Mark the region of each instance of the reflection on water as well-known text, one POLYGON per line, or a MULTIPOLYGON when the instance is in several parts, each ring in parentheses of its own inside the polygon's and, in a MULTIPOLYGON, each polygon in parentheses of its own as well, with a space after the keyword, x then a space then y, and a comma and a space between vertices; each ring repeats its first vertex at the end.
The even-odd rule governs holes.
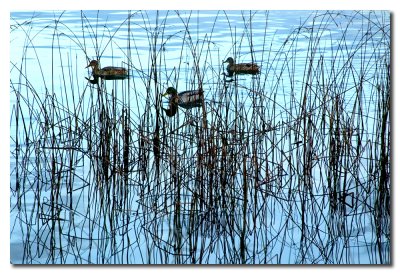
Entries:
POLYGON ((388 11, 100 11, 34 12, 14 12, 10 14, 11 165, 10 170, 11 192, 11 262, 17 264, 44 263, 93 263, 156 264, 165 263, 238 264, 312 264, 390 264, 390 20, 388 11), (177 113, 170 118, 161 110, 170 103, 162 95, 170 85, 179 91, 204 89, 204 99, 200 107, 185 109, 177 106, 177 113), (86 67, 90 60, 99 60, 102 66, 127 67, 130 78, 89 83, 85 78, 93 79, 92 70, 86 67), (256 63, 261 73, 227 76, 224 61, 231 56, 238 63, 256 63))

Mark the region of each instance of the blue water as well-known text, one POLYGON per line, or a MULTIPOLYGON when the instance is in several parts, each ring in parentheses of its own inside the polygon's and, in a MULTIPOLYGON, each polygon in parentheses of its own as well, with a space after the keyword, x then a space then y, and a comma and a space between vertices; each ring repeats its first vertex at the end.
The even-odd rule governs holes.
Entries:
MULTIPOLYGON (((21 12, 15 11, 10 14, 10 46, 11 110, 15 109, 22 97, 18 129, 14 110, 10 115, 11 141, 10 178, 11 262, 16 264, 35 263, 191 263, 190 256, 178 255, 164 244, 179 237, 170 215, 162 215, 150 232, 145 220, 158 220, 158 214, 143 206, 137 186, 142 183, 135 176, 129 188, 129 212, 119 212, 114 208, 108 212, 92 201, 96 186, 86 184, 96 170, 87 158, 78 161, 74 169, 74 192, 66 189, 59 193, 57 230, 55 234, 49 218, 55 212, 51 205, 52 190, 49 173, 49 163, 43 155, 51 155, 52 151, 40 146, 47 141, 34 134, 46 125, 44 109, 50 109, 55 106, 58 111, 48 113, 49 117, 57 116, 61 124, 70 117, 61 113, 80 113, 82 121, 101 95, 85 80, 92 73, 86 67, 90 60, 99 58, 102 66, 122 66, 128 68, 130 76, 127 80, 104 82, 105 98, 116 98, 121 104, 114 110, 117 115, 123 113, 122 105, 129 105, 135 133, 132 142, 138 142, 140 118, 147 113, 149 103, 155 106, 158 99, 166 107, 166 100, 157 95, 155 88, 162 92, 169 86, 175 86, 179 90, 190 90, 203 86, 207 107, 214 109, 226 98, 220 91, 223 84, 224 61, 231 56, 238 62, 255 62, 262 68, 258 76, 239 76, 239 88, 235 90, 241 107, 257 107, 252 94, 260 95, 263 100, 276 103, 273 117, 282 122, 292 119, 290 110, 293 102, 301 102, 305 84, 305 74, 311 57, 329 72, 355 68, 348 80, 336 79, 338 86, 330 87, 344 92, 348 101, 345 107, 351 117, 357 87, 351 82, 363 76, 371 89, 376 87, 374 64, 390 53, 390 14, 384 11, 161 11, 51 11, 21 12), (24 187, 17 192, 16 169, 28 163, 26 177, 17 179, 24 187), (107 219, 114 210, 119 228, 112 227, 107 219), (30 147, 16 147, 17 138, 29 140, 30 147), (159 72, 156 77, 152 72, 154 61, 155 57, 159 72), (17 163, 16 152, 19 148, 22 152, 17 163), (25 122, 29 130, 20 125, 25 122), (75 201, 71 209, 70 200, 75 201)), ((328 202, 322 198, 316 199, 322 208, 316 222, 318 235, 310 235, 309 248, 300 243, 300 215, 292 214, 291 210, 302 208, 298 198, 291 201, 290 211, 277 200, 271 200, 260 194, 267 201, 261 210, 273 210, 260 221, 250 218, 247 241, 248 263, 294 264, 299 263, 360 264, 390 263, 390 239, 379 235, 384 251, 379 251, 376 229, 365 209, 349 209, 355 217, 361 211, 364 215, 358 219, 331 221, 346 224, 348 229, 331 237, 330 230, 341 232, 341 228, 329 228, 328 202), (326 248, 332 248, 329 257, 318 254, 326 248), (353 228, 351 222, 361 223, 353 228)), ((205 229, 197 244, 208 245, 206 263, 228 264, 241 262, 236 249, 240 244, 239 235, 229 230, 224 232, 205 229)), ((225 216, 240 221, 243 212, 229 212, 218 211, 221 228, 225 216)), ((377 110, 374 102, 368 101, 368 90, 364 95, 368 103, 364 110, 372 116, 377 110)), ((187 238, 183 237, 183 253, 191 253, 187 238)), ((189 150, 197 145, 186 141, 178 143, 189 150)), ((325 186, 315 186, 315 194, 324 193, 325 186)), ((62 127, 54 130, 61 136, 66 133, 62 127)), ((70 140, 65 146, 77 144, 80 140, 70 140)), ((188 187, 183 190, 188 197, 193 194, 188 187)), ((82 150, 88 149, 89 144, 82 141, 82 150)), ((183 226, 183 235, 189 233, 189 227, 183 226)), ((187 115, 199 115, 199 111, 192 110, 187 115)), ((187 186, 193 186, 194 181, 186 179, 187 186)), ((248 119, 257 113, 248 111, 248 119)), ((183 222, 188 222, 188 216, 182 216, 183 222)), ((186 121, 179 117, 179 126, 186 121)), ((374 126, 374 119, 365 123, 374 126)), ((291 166, 287 163, 282 163, 285 169, 291 166)), ((154 124, 150 122, 149 127, 154 131, 154 124)), ((331 80, 328 72, 324 77, 331 80)), ((322 176, 316 171, 315 178, 322 176)), ((372 195, 362 199, 373 199, 372 195)), ((160 201, 164 197, 153 197, 160 201)), ((230 102, 224 101, 228 108, 230 102)))

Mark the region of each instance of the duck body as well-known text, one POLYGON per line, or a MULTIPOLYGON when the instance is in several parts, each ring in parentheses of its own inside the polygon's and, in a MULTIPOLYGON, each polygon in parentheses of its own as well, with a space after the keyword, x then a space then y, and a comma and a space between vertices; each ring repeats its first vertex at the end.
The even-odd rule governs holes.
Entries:
POLYGON ((203 91, 202 89, 185 91, 178 93, 176 89, 172 87, 169 87, 163 95, 164 96, 169 95, 169 109, 161 108, 166 112, 167 116, 173 116, 176 114, 178 107, 179 106, 183 108, 188 109, 196 107, 201 107, 204 99, 203 91))
POLYGON ((201 90, 188 90, 190 91, 185 91, 178 93, 178 105, 183 108, 188 109, 196 107, 201 107, 202 105, 203 95, 203 91, 201 90))
POLYGON ((228 64, 226 68, 226 69, 228 73, 227 76, 232 77, 234 73, 237 74, 248 74, 255 75, 259 73, 260 72, 260 68, 257 64, 253 63, 238 63, 237 65, 232 57, 228 57, 226 61, 223 62, 228 64))
POLYGON ((98 78, 101 78, 105 80, 119 80, 126 79, 128 76, 128 71, 126 68, 109 66, 102 68, 99 67, 99 64, 97 60, 92 60, 86 67, 86 68, 91 67, 92 69, 92 74, 94 78, 94 80, 87 79, 92 83, 96 83, 98 82, 98 78))

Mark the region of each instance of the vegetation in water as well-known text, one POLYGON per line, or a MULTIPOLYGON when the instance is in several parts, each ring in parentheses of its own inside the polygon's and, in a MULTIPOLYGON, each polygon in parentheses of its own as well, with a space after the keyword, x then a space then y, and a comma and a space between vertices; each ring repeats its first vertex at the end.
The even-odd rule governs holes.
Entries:
POLYGON ((10 128, 11 261, 15 263, 182 264, 389 264, 391 256, 391 117, 390 112, 391 92, 390 19, 386 12, 315 12, 296 27, 284 40, 270 41, 269 11, 240 12, 243 28, 238 33, 228 12, 218 11, 211 22, 212 28, 202 36, 198 33, 199 12, 126 12, 118 27, 111 28, 99 18, 88 18, 84 11, 80 15, 81 33, 77 34, 70 29, 64 12, 43 28, 37 28, 35 15, 30 21, 20 22, 11 18, 11 37, 15 30, 24 33, 23 53, 19 60, 10 60, 10 85, 11 99, 10 128), (179 91, 201 89, 205 97, 196 107, 187 109, 177 106, 177 113, 168 117, 162 107, 169 102, 163 95, 167 87, 174 87, 179 91), (92 59, 127 69, 130 77, 115 80, 98 75, 89 83, 85 78, 93 77, 91 69, 82 70, 92 59), (231 56, 235 60, 257 64, 258 73, 226 75, 226 64, 221 63, 231 56), (35 42, 40 34, 49 29, 54 33, 46 56, 41 55, 35 42), (214 27, 222 22, 226 25, 231 48, 219 48, 214 27), (169 47, 178 48, 180 53, 173 67, 168 59, 169 47), (254 46, 254 28, 264 31, 262 46, 254 46), (139 28, 148 39, 141 42, 134 34, 139 28), (349 35, 354 23, 361 21, 362 29, 349 35), (252 22, 256 15, 264 17, 265 25, 252 22), (79 51, 68 50, 65 38, 79 51), (111 58, 105 59, 105 51, 114 53, 111 58), (141 55, 145 43, 148 55, 141 55), (123 45, 117 36, 125 37, 123 45))

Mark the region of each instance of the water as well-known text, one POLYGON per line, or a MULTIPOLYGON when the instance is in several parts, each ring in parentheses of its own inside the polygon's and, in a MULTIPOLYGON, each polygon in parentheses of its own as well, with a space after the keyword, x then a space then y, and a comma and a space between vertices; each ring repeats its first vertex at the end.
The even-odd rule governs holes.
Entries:
MULTIPOLYGON (((379 166, 383 158, 380 133, 388 139, 383 147, 390 151, 390 138, 381 122, 386 93, 379 90, 387 88, 385 65, 390 63, 390 20, 388 12, 380 11, 158 11, 36 11, 10 13, 11 141, 10 178, 11 262, 17 264, 40 263, 136 263, 286 264, 301 263, 356 264, 390 264, 390 219, 385 202, 378 208, 376 202, 391 198, 382 184, 385 173, 379 166), (160 106, 166 107, 167 99, 160 96, 171 85, 180 91, 204 88, 205 107, 180 111, 171 120, 161 113, 160 106), (91 59, 100 59, 102 66, 122 66, 129 69, 130 79, 101 82, 99 86, 89 84, 90 69, 85 68, 91 59), (262 68, 259 75, 240 75, 230 81, 223 76, 226 64, 221 63, 231 56, 238 62, 255 62, 262 68), (160 135, 159 152, 155 149, 156 137, 160 135)), ((387 167, 390 174, 390 157, 387 167)))

